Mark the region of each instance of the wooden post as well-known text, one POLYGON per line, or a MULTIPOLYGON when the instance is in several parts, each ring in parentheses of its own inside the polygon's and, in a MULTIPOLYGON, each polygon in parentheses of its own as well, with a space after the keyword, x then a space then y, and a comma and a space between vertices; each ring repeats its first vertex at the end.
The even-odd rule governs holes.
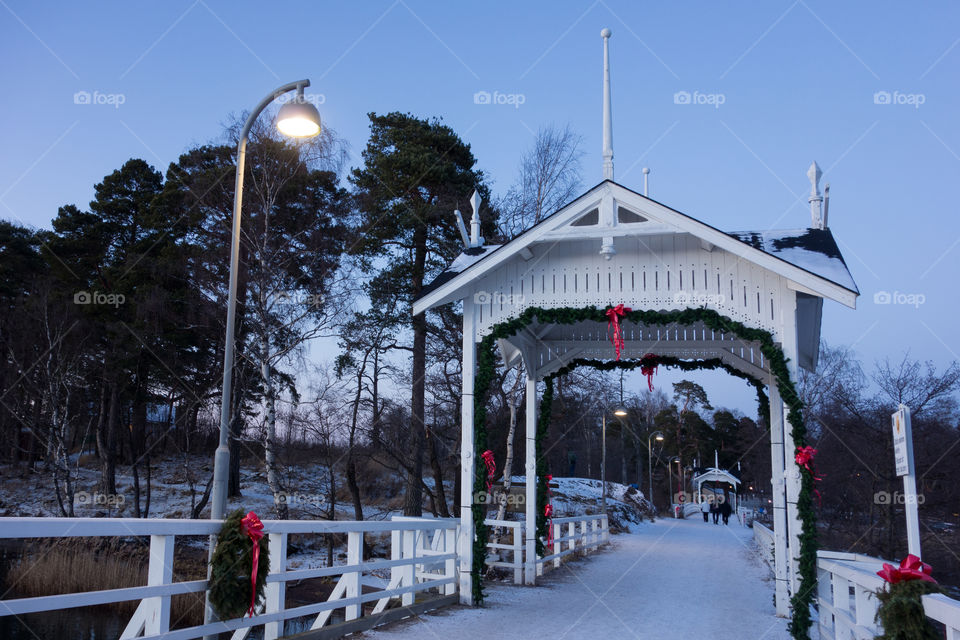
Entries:
MULTIPOLYGON (((443 551, 445 554, 456 553, 457 535, 455 526, 442 531, 443 539, 443 551)), ((451 577, 456 578, 456 558, 445 560, 445 569, 444 571, 445 577, 451 577)), ((455 582, 444 585, 443 590, 444 595, 452 595, 456 593, 457 586, 455 582)), ((438 532, 438 536, 442 532, 438 532)))
MULTIPOLYGON (((287 554, 287 533, 269 533, 270 561, 270 575, 285 573, 287 554)), ((271 613, 283 611, 285 607, 285 600, 286 582, 267 582, 265 589, 265 613, 271 613)), ((284 635, 284 620, 266 623, 264 630, 264 640, 276 640, 284 635)))
MULTIPOLYGON (((151 535, 150 553, 148 569, 148 585, 152 586, 172 583, 172 572, 174 556, 174 535, 151 535)), ((145 598, 147 612, 144 631, 145 635, 164 633, 170 631, 171 595, 145 598)))
POLYGON ((549 524, 553 529, 554 546, 551 552, 557 556, 554 560, 554 568, 559 568, 561 563, 560 552, 562 549, 562 544, 556 541, 561 537, 561 524, 549 524))
POLYGON ((533 364, 530 359, 524 357, 527 370, 526 393, 526 409, 525 468, 526 480, 525 495, 525 584, 534 585, 539 571, 537 567, 536 546, 536 521, 537 517, 536 488, 537 481, 536 460, 537 401, 536 392, 536 379, 532 376, 533 364))
MULTIPOLYGON (((358 531, 349 531, 348 535, 347 548, 347 565, 360 565, 363 559, 362 555, 363 547, 362 543, 363 533, 358 531)), ((361 593, 362 577, 362 569, 358 567, 350 572, 345 572, 343 576, 346 581, 345 598, 351 598, 359 597, 361 593)), ((345 617, 347 621, 358 619, 361 615, 362 608, 360 604, 345 606, 345 617)))
POLYGON ((476 462, 474 454, 474 387, 476 364, 476 312, 472 296, 463 299, 463 344, 461 411, 461 520, 459 544, 460 572, 459 576, 460 604, 473 605, 472 580, 473 546, 475 531, 472 510, 474 499, 474 466, 476 462))
POLYGON ((524 562, 524 548, 523 525, 517 522, 517 526, 512 527, 513 537, 513 555, 514 577, 514 584, 518 585, 523 584, 524 562))
POLYGON ((576 526, 575 522, 570 522, 568 525, 568 536, 570 539, 568 542, 568 548, 571 552, 575 551, 576 545, 576 526))
MULTIPOLYGON (((410 563, 402 565, 401 570, 401 586, 413 586, 416 582, 416 566, 415 562, 416 552, 415 544, 417 531, 413 530, 404 530, 401 535, 402 539, 402 546, 401 557, 410 563)), ((415 593, 411 591, 401 594, 401 604, 405 606, 413 605, 415 598, 415 593)))
POLYGON ((773 516, 775 588, 775 602, 776 614, 781 617, 789 617, 789 573, 787 557, 787 525, 784 478, 783 411, 783 403, 776 383, 772 380, 769 385, 771 458, 772 466, 771 485, 773 504, 773 516))
MULTIPOLYGON (((789 547, 791 594, 796 594, 799 590, 800 580, 799 569, 801 524, 798 513, 797 504, 801 483, 800 470, 795 458, 796 444, 792 436, 792 428, 787 419, 789 407, 783 405, 783 438, 784 448, 787 528, 789 535, 789 547)), ((799 384, 797 361, 798 357, 796 313, 796 292, 789 290, 781 290, 781 314, 782 322, 781 333, 782 349, 787 362, 787 367, 792 381, 795 385, 799 384)))

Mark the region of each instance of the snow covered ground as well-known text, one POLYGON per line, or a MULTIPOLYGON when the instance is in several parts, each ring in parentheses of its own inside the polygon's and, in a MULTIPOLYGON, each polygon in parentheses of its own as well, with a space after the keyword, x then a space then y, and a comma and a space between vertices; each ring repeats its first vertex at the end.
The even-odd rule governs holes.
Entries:
POLYGON ((789 637, 786 620, 774 617, 772 577, 754 552, 751 530, 739 525, 722 526, 695 520, 664 520, 632 527, 632 533, 612 537, 612 549, 567 564, 545 576, 537 588, 490 584, 484 608, 451 607, 366 634, 379 640, 431 639, 486 640, 490 638, 613 639, 618 638, 771 640, 789 637))

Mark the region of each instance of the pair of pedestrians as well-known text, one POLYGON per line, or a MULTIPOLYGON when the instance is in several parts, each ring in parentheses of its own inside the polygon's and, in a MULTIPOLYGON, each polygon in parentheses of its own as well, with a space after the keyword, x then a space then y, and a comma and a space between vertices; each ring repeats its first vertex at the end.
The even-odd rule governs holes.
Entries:
POLYGON ((728 525, 729 518, 732 513, 732 508, 728 502, 724 500, 719 504, 712 500, 703 500, 701 503, 701 511, 705 523, 709 522, 709 516, 712 515, 714 524, 719 524, 719 520, 722 518, 724 525, 728 525))

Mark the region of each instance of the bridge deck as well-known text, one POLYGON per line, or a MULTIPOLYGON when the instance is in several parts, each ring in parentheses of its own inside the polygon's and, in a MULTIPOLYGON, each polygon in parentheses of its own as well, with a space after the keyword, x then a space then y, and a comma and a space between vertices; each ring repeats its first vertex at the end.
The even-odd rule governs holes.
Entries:
POLYGON ((586 560, 572 562, 547 575, 541 587, 489 586, 486 606, 482 609, 450 608, 369 635, 380 640, 412 638, 455 638, 459 640, 488 640, 492 638, 597 638, 608 640, 619 638, 701 638, 746 640, 789 638, 786 620, 774 616, 772 576, 753 551, 751 530, 731 521, 730 526, 706 524, 699 520, 664 520, 638 526, 633 534, 614 536, 612 549, 586 560))

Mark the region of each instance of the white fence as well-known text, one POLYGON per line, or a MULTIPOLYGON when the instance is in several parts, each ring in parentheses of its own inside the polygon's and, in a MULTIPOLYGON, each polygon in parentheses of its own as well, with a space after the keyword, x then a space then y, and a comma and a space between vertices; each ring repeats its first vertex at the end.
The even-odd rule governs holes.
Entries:
POLYGON ((752 525, 754 540, 758 547, 761 555, 771 569, 775 571, 775 541, 773 532, 764 525, 758 522, 754 521, 752 525))
POLYGON ((390 521, 264 521, 264 531, 269 537, 271 571, 266 578, 265 605, 252 617, 218 622, 170 631, 171 598, 175 595, 206 591, 207 580, 174 582, 172 572, 175 536, 204 536, 217 534, 223 522, 205 520, 65 518, 0 518, 0 539, 150 536, 150 549, 147 585, 82 593, 0 600, 0 617, 136 600, 141 602, 120 638, 140 637, 170 640, 186 640, 233 630, 233 640, 243 639, 252 627, 264 626, 264 640, 272 640, 284 635, 284 621, 296 617, 315 616, 310 628, 317 631, 329 623, 335 610, 343 609, 342 633, 350 633, 430 608, 456 602, 458 520, 401 518, 390 521), (347 542, 347 564, 313 569, 287 570, 287 543, 290 534, 345 534, 347 542), (338 576, 337 584, 326 601, 285 609, 286 582, 338 576), (363 559, 364 534, 391 535, 391 559, 363 559), (388 586, 364 594, 363 587, 382 586, 369 572, 390 569, 388 586), (414 607, 416 593, 434 590, 438 598, 414 607), (375 601, 369 618, 363 618, 363 604, 375 601), (403 607, 397 613, 385 611, 393 599, 403 607))
MULTIPOLYGON (((600 546, 609 542, 609 524, 607 516, 601 514, 571 517, 551 518, 553 530, 553 546, 548 555, 536 558, 536 575, 542 575, 545 566, 559 567, 563 557, 576 552, 586 553, 597 550, 600 546)), ((524 584, 523 573, 525 567, 524 540, 525 522, 488 519, 484 523, 491 527, 498 527, 510 532, 511 541, 507 543, 488 542, 487 548, 497 555, 498 559, 488 556, 487 565, 513 570, 513 583, 524 584), (510 559, 501 559, 506 554, 510 559)))
MULTIPOLYGON (((882 568, 883 560, 858 554, 820 551, 818 555, 818 597, 820 638, 827 639, 873 638, 883 632, 874 620, 879 603, 872 593, 884 587, 884 580, 875 573, 882 568)), ((923 597, 924 608, 928 617, 946 626, 946 640, 960 640, 960 601, 938 594, 923 597)))

